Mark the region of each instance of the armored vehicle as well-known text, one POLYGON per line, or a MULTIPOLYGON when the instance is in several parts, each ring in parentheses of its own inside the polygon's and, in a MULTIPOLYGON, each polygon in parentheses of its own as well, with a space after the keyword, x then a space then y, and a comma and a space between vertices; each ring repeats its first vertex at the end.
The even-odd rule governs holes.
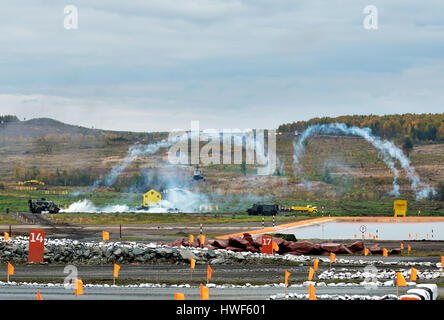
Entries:
POLYGON ((247 209, 247 210, 248 215, 257 215, 270 216, 275 215, 279 213, 279 205, 275 204, 254 204, 251 208, 247 209))
POLYGON ((50 213, 57 213, 61 210, 60 209, 53 201, 47 201, 44 197, 40 200, 30 199, 28 202, 31 214, 32 213, 42 213, 43 211, 47 211, 50 213))

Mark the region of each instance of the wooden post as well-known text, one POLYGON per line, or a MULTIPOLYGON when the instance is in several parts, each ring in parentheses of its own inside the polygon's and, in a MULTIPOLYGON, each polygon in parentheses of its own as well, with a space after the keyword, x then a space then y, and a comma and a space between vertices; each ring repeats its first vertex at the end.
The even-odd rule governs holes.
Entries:
POLYGON ((122 226, 120 223, 120 239, 122 239, 122 226))

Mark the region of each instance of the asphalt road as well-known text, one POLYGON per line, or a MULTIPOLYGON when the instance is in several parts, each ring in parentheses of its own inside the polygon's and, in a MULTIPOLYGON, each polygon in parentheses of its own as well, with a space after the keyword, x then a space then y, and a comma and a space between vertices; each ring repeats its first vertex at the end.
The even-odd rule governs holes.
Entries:
MULTIPOLYGON (((200 300, 200 291, 199 287, 181 288, 176 287, 154 288, 140 288, 110 287, 106 288, 102 287, 84 287, 84 294, 76 297, 73 290, 60 287, 16 286, 2 286, 0 289, 0 300, 35 300, 37 289, 39 289, 42 298, 46 300, 155 300, 174 300, 174 293, 179 292, 185 295, 186 300, 200 300)), ((284 287, 264 287, 258 288, 247 287, 243 288, 209 288, 210 299, 215 300, 236 300, 240 299, 247 300, 265 300, 274 295, 284 293, 284 287)), ((367 289, 362 286, 357 287, 316 287, 316 296, 324 294, 334 295, 338 294, 343 295, 376 295, 381 296, 389 294, 396 294, 396 287, 379 287, 375 289, 367 289)), ((286 293, 308 294, 308 287, 288 287, 286 293)), ((400 288, 399 294, 405 293, 408 288, 400 288)))
MULTIPOLYGON (((292 275, 290 281, 301 283, 307 279, 309 266, 298 263, 289 265, 273 264, 262 264, 212 265, 214 283, 223 284, 227 283, 240 284, 250 283, 252 284, 275 283, 283 282, 285 270, 289 271, 292 275)), ((206 281, 207 265, 197 264, 192 274, 189 265, 143 264, 121 264, 118 281, 125 283, 147 282, 160 283, 198 283, 206 281)), ((25 265, 16 265, 13 278, 16 281, 46 281, 51 282, 64 280, 68 273, 65 269, 66 265, 37 265, 27 264, 25 265)), ((79 278, 97 283, 110 282, 113 278, 113 265, 85 265, 75 266, 79 278)), ((367 265, 347 265, 339 264, 332 264, 336 271, 346 270, 349 272, 358 271, 362 272, 367 265)), ((378 269, 409 269, 409 266, 390 266, 375 264, 378 269)), ((317 274, 329 269, 331 264, 324 262, 320 262, 317 274)), ((415 266, 419 271, 428 270, 437 271, 436 267, 433 262, 430 267, 422 266, 415 266)), ((425 258, 421 259, 417 257, 416 261, 439 261, 436 257, 425 258)), ((0 268, 0 275, 7 275, 7 266, 3 264, 0 268)), ((389 260, 398 261, 402 260, 406 261, 405 257, 394 257, 389 260)), ((0 280, 5 281, 7 276, 3 276, 0 280)))

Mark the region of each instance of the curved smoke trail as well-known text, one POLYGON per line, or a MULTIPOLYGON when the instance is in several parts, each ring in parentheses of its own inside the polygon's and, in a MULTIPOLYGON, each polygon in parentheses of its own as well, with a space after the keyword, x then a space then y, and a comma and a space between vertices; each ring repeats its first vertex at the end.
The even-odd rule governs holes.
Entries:
MULTIPOLYGON (((179 142, 190 139, 189 135, 186 133, 173 137, 175 138, 164 139, 158 142, 146 145, 136 144, 131 146, 128 151, 126 156, 122 162, 111 169, 109 173, 104 177, 95 181, 92 186, 93 190, 103 183, 104 185, 109 187, 114 184, 120 174, 138 157, 144 155, 152 155, 162 148, 168 148, 179 142)), ((268 158, 263 154, 264 146, 263 141, 254 138, 248 135, 244 135, 247 146, 257 151, 256 156, 260 164, 266 165, 265 170, 265 174, 273 174, 270 163, 277 160, 273 158, 273 153, 269 153, 268 158)), ((242 145, 243 143, 242 139, 238 135, 234 134, 235 138, 233 143, 242 145)), ((205 134, 211 137, 211 134, 205 134)), ((276 157, 278 162, 280 160, 276 157)))
POLYGON ((415 193, 416 199, 423 199, 431 195, 435 195, 436 191, 431 187, 425 183, 421 182, 413 167, 411 166, 410 161, 398 147, 391 142, 386 140, 381 140, 380 138, 373 135, 370 128, 348 127, 342 123, 334 123, 330 124, 314 125, 307 128, 298 140, 293 142, 294 152, 293 157, 294 171, 295 175, 301 172, 299 160, 304 151, 304 141, 313 135, 322 133, 329 134, 342 133, 348 135, 360 136, 371 144, 382 153, 384 162, 392 171, 394 175, 393 188, 390 194, 393 195, 398 196, 400 187, 397 183, 399 173, 395 166, 393 159, 398 160, 401 166, 406 172, 408 177, 411 182, 411 188, 415 193))
POLYGON ((170 147, 176 142, 165 139, 161 140, 161 141, 147 145, 136 144, 130 147, 126 156, 122 163, 113 167, 109 173, 105 177, 94 182, 93 187, 94 188, 98 187, 102 181, 105 186, 110 186, 114 184, 118 176, 138 157, 142 155, 150 155, 156 153, 160 149, 170 147))

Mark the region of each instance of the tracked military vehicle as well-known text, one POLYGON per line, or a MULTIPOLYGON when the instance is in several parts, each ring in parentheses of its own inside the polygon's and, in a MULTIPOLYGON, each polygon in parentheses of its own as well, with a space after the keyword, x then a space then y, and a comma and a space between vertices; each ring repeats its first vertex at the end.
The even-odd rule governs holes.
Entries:
POLYGON ((257 215, 268 216, 277 215, 279 212, 279 205, 275 204, 254 204, 251 208, 247 209, 248 216, 249 215, 257 215))
POLYGON ((44 197, 40 200, 30 199, 28 202, 31 214, 32 213, 37 213, 39 214, 45 211, 49 212, 50 213, 57 213, 61 210, 60 209, 53 201, 47 201, 44 197))

